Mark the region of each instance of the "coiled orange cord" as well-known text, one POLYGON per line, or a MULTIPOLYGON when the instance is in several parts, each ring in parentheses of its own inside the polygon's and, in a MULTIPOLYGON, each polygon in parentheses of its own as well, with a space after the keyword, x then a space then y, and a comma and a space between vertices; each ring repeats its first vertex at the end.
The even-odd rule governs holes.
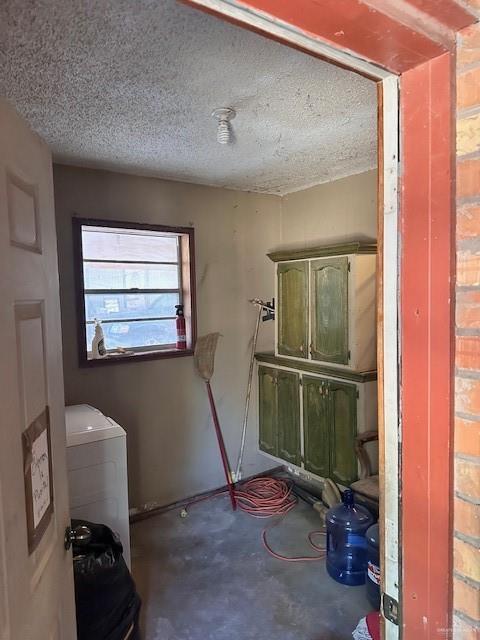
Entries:
MULTIPOLYGON (((239 509, 254 517, 263 519, 278 516, 285 516, 297 505, 297 499, 293 492, 292 484, 282 479, 271 477, 258 477, 240 484, 239 488, 235 488, 235 500, 239 509)), ((262 535, 262 542, 268 553, 277 559, 289 562, 298 562, 323 560, 326 556, 326 549, 317 545, 313 540, 314 536, 326 535, 324 530, 316 530, 309 533, 308 538, 311 547, 321 555, 315 556, 285 556, 276 552, 270 547, 266 536, 268 530, 279 524, 280 520, 273 525, 263 530, 262 535)), ((184 506, 184 510, 199 502, 210 499, 215 496, 208 495, 193 500, 184 506)), ((227 486, 222 491, 215 495, 223 495, 228 491, 227 486)))
MULTIPOLYGON (((260 477, 248 481, 235 491, 237 506, 242 510, 256 518, 269 518, 275 516, 285 516, 296 506, 297 500, 292 490, 292 485, 278 478, 266 477, 260 477)), ((308 535, 308 541, 314 550, 321 553, 317 556, 285 556, 274 551, 270 546, 267 540, 267 528, 262 533, 262 541, 266 550, 274 557, 283 561, 294 562, 314 561, 323 560, 326 556, 325 548, 317 545, 312 539, 316 536, 325 534, 324 530, 311 531, 308 535)))
POLYGON ((287 514, 290 510, 294 508, 297 502, 292 490, 292 486, 283 480, 271 477, 258 477, 250 480, 241 485, 241 488, 235 490, 235 495, 238 507, 242 510, 257 518, 268 518, 274 516, 287 514))

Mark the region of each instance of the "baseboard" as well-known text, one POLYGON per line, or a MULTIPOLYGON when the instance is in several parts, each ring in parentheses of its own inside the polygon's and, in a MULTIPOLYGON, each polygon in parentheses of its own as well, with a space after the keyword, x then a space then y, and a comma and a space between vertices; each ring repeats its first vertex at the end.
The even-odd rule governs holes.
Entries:
MULTIPOLYGON (((129 520, 131 524, 166 512, 175 509, 219 495, 228 491, 228 486, 225 485, 218 488, 197 494, 193 496, 164 505, 157 505, 155 504, 151 506, 147 505, 141 508, 137 508, 130 513, 129 520)), ((249 476, 241 480, 238 484, 240 486, 251 479, 273 475, 285 470, 284 466, 277 466, 263 472, 249 476)))

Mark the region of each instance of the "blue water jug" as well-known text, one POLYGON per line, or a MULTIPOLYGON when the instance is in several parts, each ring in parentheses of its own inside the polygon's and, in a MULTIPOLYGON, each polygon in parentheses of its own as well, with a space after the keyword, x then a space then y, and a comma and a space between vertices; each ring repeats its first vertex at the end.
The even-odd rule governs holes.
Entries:
POLYGON ((367 596, 372 606, 376 611, 380 610, 380 558, 379 551, 380 541, 378 524, 374 524, 366 531, 367 549, 367 562, 366 585, 367 596))
POLYGON ((355 505, 353 491, 348 488, 343 494, 343 503, 332 508, 326 513, 327 536, 327 559, 326 564, 329 575, 338 582, 352 586, 365 584, 365 575, 367 563, 367 542, 365 533, 375 520, 367 509, 359 505, 355 505))

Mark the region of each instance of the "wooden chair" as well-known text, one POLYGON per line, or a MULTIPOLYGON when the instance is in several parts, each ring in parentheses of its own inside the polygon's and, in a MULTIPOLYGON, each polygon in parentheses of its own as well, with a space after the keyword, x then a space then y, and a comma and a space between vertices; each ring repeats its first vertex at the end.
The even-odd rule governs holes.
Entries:
POLYGON ((371 462, 368 454, 365 448, 366 443, 378 440, 378 431, 367 431, 357 435, 355 439, 355 450, 358 460, 360 468, 359 479, 351 484, 351 488, 354 492, 368 501, 374 501, 378 506, 379 498, 379 475, 372 475, 371 462))

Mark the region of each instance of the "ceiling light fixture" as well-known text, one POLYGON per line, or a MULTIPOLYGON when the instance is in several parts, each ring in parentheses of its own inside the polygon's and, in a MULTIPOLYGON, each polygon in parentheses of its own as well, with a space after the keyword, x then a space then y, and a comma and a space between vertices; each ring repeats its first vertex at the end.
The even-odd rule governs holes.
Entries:
POLYGON ((217 142, 221 144, 228 144, 232 142, 233 136, 230 121, 236 116, 236 112, 230 108, 217 108, 212 113, 212 117, 216 118, 218 122, 217 133, 217 142))

